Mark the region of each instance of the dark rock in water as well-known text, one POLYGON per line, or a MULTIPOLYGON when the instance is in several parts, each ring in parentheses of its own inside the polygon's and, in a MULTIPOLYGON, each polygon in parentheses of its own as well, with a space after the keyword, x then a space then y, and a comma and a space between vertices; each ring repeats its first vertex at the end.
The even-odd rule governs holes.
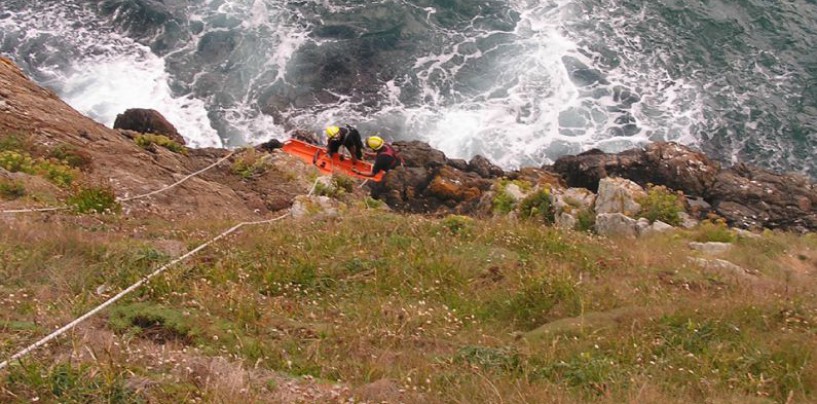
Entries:
POLYGON ((468 164, 468 170, 477 174, 484 178, 493 178, 500 177, 504 175, 504 171, 499 167, 495 165, 490 161, 486 158, 480 155, 476 155, 478 156, 473 157, 468 164))
POLYGON ((404 165, 387 173, 382 182, 371 184, 372 197, 383 200, 394 209, 405 212, 420 213, 451 213, 466 214, 475 213, 483 194, 490 189, 492 183, 475 173, 464 171, 448 163, 443 153, 422 142, 412 141, 393 143, 404 161, 404 165))
POLYGON ((817 204, 817 192, 812 184, 805 178, 798 175, 784 174, 776 174, 764 169, 743 164, 739 164, 731 168, 721 171, 717 176, 713 185, 709 191, 709 199, 717 213, 725 218, 733 226, 747 228, 779 228, 798 231, 817 231, 817 213, 814 209, 817 204))
POLYGON ((609 84, 609 82, 604 78, 603 73, 598 70, 589 67, 574 57, 564 56, 562 61, 572 81, 580 86, 590 86, 596 84, 609 84))
POLYGON ((97 6, 101 14, 112 17, 112 22, 119 30, 127 32, 129 36, 140 40, 151 41, 150 46, 153 51, 160 55, 175 48, 178 41, 188 36, 181 27, 186 24, 182 17, 176 15, 171 7, 173 2, 150 0, 106 0, 101 2, 97 6))
POLYGON ((468 171, 468 163, 466 160, 462 159, 448 159, 447 161, 447 165, 451 166, 459 170, 464 171, 468 171))
POLYGON ((353 27, 348 26, 344 25, 324 25, 315 28, 312 33, 313 35, 324 38, 343 39, 350 39, 355 38, 358 34, 358 30, 353 27))
POLYGON ((127 109, 124 113, 117 115, 114 125, 114 129, 124 129, 131 130, 142 133, 151 133, 163 135, 184 146, 186 140, 179 134, 174 126, 157 111, 150 109, 127 109))
POLYGON ((229 31, 216 31, 214 32, 209 32, 203 36, 199 42, 196 54, 199 57, 206 63, 215 63, 224 61, 232 52, 238 44, 240 33, 229 31))
POLYGON ((658 142, 650 144, 643 149, 632 149, 616 154, 608 154, 596 149, 574 156, 568 156, 558 159, 552 169, 562 175, 570 187, 581 187, 597 191, 599 179, 611 176, 616 176, 629 179, 643 186, 650 183, 663 185, 693 196, 706 196, 706 192, 713 182, 720 167, 702 153, 675 143, 658 142))

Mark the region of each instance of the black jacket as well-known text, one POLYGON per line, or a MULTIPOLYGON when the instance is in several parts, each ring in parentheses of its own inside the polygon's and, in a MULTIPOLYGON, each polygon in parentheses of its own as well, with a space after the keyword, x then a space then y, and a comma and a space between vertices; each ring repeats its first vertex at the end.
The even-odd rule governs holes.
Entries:
POLYGON ((341 146, 344 146, 353 155, 359 160, 363 158, 363 145, 360 133, 354 128, 348 125, 340 128, 340 134, 336 137, 328 141, 327 148, 327 153, 331 156, 338 152, 341 146))

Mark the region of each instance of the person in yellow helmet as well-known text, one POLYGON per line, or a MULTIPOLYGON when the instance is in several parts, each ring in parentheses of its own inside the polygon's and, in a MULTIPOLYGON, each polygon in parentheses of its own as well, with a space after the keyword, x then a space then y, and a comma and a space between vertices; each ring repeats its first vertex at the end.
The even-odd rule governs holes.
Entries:
POLYGON ((360 133, 354 128, 349 125, 342 127, 333 125, 326 128, 325 131, 328 140, 327 147, 327 153, 330 157, 339 152, 341 146, 345 146, 351 155, 353 163, 363 158, 363 145, 360 133))
POLYGON ((375 152, 375 159, 371 173, 363 173, 354 168, 352 172, 368 177, 373 177, 382 171, 386 172, 397 167, 402 164, 402 160, 393 146, 387 143, 380 136, 371 136, 366 139, 366 146, 375 152))

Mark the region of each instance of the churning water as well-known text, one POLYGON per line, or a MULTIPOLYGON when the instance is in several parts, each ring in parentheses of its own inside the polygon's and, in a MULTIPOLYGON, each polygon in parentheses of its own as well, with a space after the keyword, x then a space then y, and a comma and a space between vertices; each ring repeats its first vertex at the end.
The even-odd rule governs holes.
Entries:
POLYGON ((764 0, 653 0, 93 0, 3 0, 0 10, 0 50, 21 65, 35 80, 56 90, 70 105, 110 126, 117 114, 133 106, 160 110, 194 146, 238 145, 285 137, 297 127, 316 131, 335 121, 357 125, 365 134, 379 133, 389 139, 423 139, 452 157, 468 158, 480 153, 508 168, 548 163, 560 156, 594 148, 615 151, 662 139, 698 146, 726 163, 742 160, 777 169, 806 172, 817 178, 817 163, 811 155, 817 136, 817 5, 813 0, 772 1, 764 0))

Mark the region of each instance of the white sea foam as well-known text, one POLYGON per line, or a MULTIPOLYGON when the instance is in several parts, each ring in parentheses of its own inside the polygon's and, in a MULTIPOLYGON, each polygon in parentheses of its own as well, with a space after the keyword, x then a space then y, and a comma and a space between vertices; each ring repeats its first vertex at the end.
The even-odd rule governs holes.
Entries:
MULTIPOLYGON (((108 30, 102 29, 92 21, 94 16, 76 3, 67 2, 58 4, 37 4, 36 9, 18 12, 13 18, 4 20, 0 27, 6 35, 15 35, 23 42, 43 43, 39 54, 58 59, 71 56, 69 63, 26 63, 44 83, 55 90, 67 103, 79 111, 108 126, 112 126, 118 114, 129 108, 150 108, 159 111, 173 123, 189 144, 195 147, 218 146, 222 144, 216 131, 211 127, 203 101, 187 97, 177 97, 173 95, 169 85, 169 76, 165 71, 164 61, 152 53, 148 48, 108 30)), ((31 55, 12 55, 27 62, 31 55)))

